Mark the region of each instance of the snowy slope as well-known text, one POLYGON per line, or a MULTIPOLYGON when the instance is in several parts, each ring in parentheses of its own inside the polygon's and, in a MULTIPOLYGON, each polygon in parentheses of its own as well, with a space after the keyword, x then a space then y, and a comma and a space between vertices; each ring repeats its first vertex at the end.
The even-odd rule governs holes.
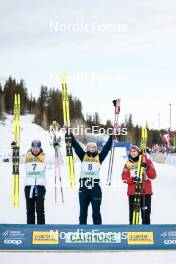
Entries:
MULTIPOLYGON (((128 224, 128 202, 126 192, 126 185, 121 182, 121 174, 125 161, 122 149, 117 149, 115 155, 116 159, 114 164, 114 168, 112 178, 112 184, 109 188, 106 184, 109 158, 106 159, 101 169, 101 174, 103 195, 102 208, 102 216, 104 224, 128 224)), ((52 253, 32 254, 27 254, 30 259, 26 258, 26 254, 16 253, 16 262, 21 263, 25 260, 26 264, 39 258, 42 263, 48 263, 49 259, 60 261, 60 263, 69 263, 73 256, 76 263, 89 263, 93 261, 97 263, 107 263, 110 259, 112 263, 117 260, 121 263, 127 263, 140 260, 144 263, 165 263, 166 259, 168 264, 176 263, 176 257, 175 253, 168 253, 164 252, 160 253, 154 252, 148 254, 148 257, 143 259, 144 252, 130 252, 128 253, 86 253, 74 254, 68 253, 56 254, 52 253)), ((153 187, 154 193, 152 205, 152 224, 175 224, 176 212, 173 208, 173 203, 175 200, 175 192, 176 178, 175 167, 163 164, 155 164, 158 175, 158 177, 153 183, 153 187)), ((62 177, 65 185, 64 192, 64 199, 65 201, 63 205, 59 204, 56 206, 54 203, 54 166, 50 164, 47 170, 47 182, 46 207, 46 224, 77 224, 79 215, 78 192, 78 183, 74 191, 68 187, 66 165, 62 166, 61 171, 62 177)), ((20 205, 18 209, 13 209, 11 203, 11 163, 4 163, 0 162, 0 223, 26 223, 25 201, 24 197, 23 184, 25 172, 23 163, 20 166, 20 205)), ((50 145, 50 139, 49 134, 36 124, 32 123, 33 119, 33 115, 29 115, 21 117, 21 154, 26 152, 29 148, 32 139, 40 139, 44 150, 50 158, 54 160, 54 153, 53 149, 50 145)), ((12 117, 8 116, 4 123, 0 123, 0 155, 7 155, 11 153, 10 143, 12 139, 12 117)), ((0 259, 1 263, 13 263, 13 254, 9 253, 0 253, 0 259)), ((78 181, 80 163, 75 161, 76 175, 77 183, 78 181)), ((90 209, 88 222, 92 224, 91 213, 91 207, 90 209)))

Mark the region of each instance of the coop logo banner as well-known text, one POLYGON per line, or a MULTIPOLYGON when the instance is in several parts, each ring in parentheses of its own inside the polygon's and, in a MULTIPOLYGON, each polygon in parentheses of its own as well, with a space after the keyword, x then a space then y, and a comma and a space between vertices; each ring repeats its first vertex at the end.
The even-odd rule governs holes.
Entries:
POLYGON ((11 238, 17 238, 24 239, 25 237, 25 236, 24 232, 23 232, 19 230, 4 230, 1 234, 1 236, 4 238, 8 238, 6 237, 11 238))
POLYGON ((23 244, 23 242, 25 239, 25 234, 22 232, 18 230, 6 230, 1 233, 1 238, 4 244, 9 245, 19 246, 19 245, 23 244))
POLYGON ((13 245, 18 246, 22 244, 23 243, 22 240, 6 239, 4 240, 4 244, 13 245))
POLYGON ((164 240, 164 244, 167 245, 174 245, 172 244, 176 245, 176 240, 164 240))
POLYGON ((165 238, 166 240, 166 238, 171 239, 176 239, 176 230, 168 230, 170 231, 165 231, 162 233, 161 234, 161 238, 165 238))
POLYGON ((91 232, 78 232, 80 231, 74 232, 68 232, 65 239, 65 243, 70 243, 74 244, 83 243, 93 243, 112 244, 120 244, 121 242, 121 233, 111 232, 100 232, 96 230, 92 230, 91 232))
POLYGON ((44 245, 42 244, 50 245, 54 245, 59 244, 59 235, 58 231, 34 231, 32 234, 32 244, 37 245, 35 244, 40 245, 44 245))
POLYGON ((154 243, 154 239, 153 232, 128 232, 128 244, 131 245, 153 245, 154 243))

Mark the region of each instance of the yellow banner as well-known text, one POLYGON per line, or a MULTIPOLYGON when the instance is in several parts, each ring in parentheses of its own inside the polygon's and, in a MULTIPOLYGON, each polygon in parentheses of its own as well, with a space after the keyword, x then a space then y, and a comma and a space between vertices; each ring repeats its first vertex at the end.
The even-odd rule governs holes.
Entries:
POLYGON ((128 232, 128 244, 131 245, 153 245, 154 243, 154 241, 153 232, 128 232))
POLYGON ((32 244, 39 244, 37 245, 46 244, 52 245, 55 244, 59 244, 59 235, 58 231, 51 231, 43 232, 39 231, 37 232, 33 232, 32 240, 32 244))

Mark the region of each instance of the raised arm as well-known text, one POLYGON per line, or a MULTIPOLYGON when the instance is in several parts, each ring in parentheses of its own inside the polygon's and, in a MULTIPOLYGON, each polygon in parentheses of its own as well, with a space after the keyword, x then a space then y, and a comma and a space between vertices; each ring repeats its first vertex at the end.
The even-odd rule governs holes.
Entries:
POLYGON ((70 133, 72 140, 72 147, 74 148, 75 152, 81 161, 83 161, 85 153, 85 152, 77 141, 73 134, 71 133, 70 133))
POLYGON ((107 141, 99 155, 100 161, 100 163, 102 163, 108 154, 108 153, 110 150, 112 146, 113 141, 113 137, 114 136, 110 135, 108 141, 107 141))

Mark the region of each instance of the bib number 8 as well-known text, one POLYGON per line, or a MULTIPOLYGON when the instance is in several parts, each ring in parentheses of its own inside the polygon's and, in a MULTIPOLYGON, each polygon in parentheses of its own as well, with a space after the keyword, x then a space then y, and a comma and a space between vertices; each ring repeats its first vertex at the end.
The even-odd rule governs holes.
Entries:
POLYGON ((132 170, 131 173, 131 177, 137 177, 138 175, 138 171, 136 170, 132 170))

